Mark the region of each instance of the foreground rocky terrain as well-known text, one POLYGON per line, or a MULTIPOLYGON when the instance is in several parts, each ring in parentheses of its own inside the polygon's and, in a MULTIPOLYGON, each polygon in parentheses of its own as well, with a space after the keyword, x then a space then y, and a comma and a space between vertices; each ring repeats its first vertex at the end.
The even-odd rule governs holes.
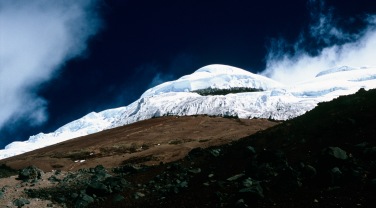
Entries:
MULTIPOLYGON (((34 152, 17 159, 11 158, 0 161, 7 166, 2 166, 3 180, 17 181, 18 186, 8 186, 3 188, 1 197, 6 198, 9 190, 17 190, 28 200, 29 204, 20 197, 7 202, 6 206, 33 206, 31 200, 40 199, 47 202, 46 206, 79 207, 374 207, 376 191, 376 143, 374 139, 375 134, 376 104, 376 90, 361 90, 353 95, 340 97, 330 102, 320 103, 318 107, 304 115, 272 127, 274 123, 270 123, 270 128, 245 136, 238 140, 234 138, 207 146, 191 146, 182 157, 173 157, 169 160, 155 160, 154 154, 139 155, 135 157, 126 158, 118 165, 97 164, 93 162, 90 166, 75 166, 69 171, 71 166, 64 164, 54 168, 64 170, 40 174, 39 168, 49 171, 51 164, 45 166, 41 163, 35 167, 24 168, 38 161, 38 156, 52 159, 51 154, 59 149, 57 144, 54 151, 34 152), (18 176, 6 177, 17 174, 13 169, 20 169, 18 176), (51 185, 42 187, 47 180, 51 185)), ((77 165, 82 160, 89 161, 95 148, 90 150, 86 158, 78 157, 70 157, 71 162, 77 161, 77 165)), ((164 145, 177 146, 185 144, 183 136, 164 145)), ((208 135, 198 138, 197 143, 207 143, 208 135)), ((168 154, 169 148, 163 149, 158 153, 168 154)), ((236 122, 243 122, 237 119, 227 119, 236 122)), ((117 154, 130 155, 129 151, 117 154)), ((186 135, 191 135, 195 132, 190 130, 186 135)), ((219 131, 215 127, 209 131, 219 131)), ((61 157, 55 161, 66 160, 61 157)), ((69 155, 68 147, 64 150, 69 155)), ((231 132, 228 128, 223 132, 231 132)))

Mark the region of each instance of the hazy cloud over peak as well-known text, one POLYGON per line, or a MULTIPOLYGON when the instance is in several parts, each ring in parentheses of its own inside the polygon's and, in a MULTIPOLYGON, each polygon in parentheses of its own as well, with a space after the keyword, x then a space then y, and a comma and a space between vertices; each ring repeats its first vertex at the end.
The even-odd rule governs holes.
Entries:
POLYGON ((2 0, 0 3, 0 129, 4 126, 6 122, 15 121, 20 118, 28 120, 30 125, 37 125, 46 121, 48 117, 46 110, 47 101, 37 95, 38 85, 52 78, 56 71, 69 59, 79 55, 84 52, 88 38, 96 33, 100 27, 100 20, 96 9, 97 1, 83 0, 78 1, 74 0, 60 1, 38 0, 29 1, 9 0, 2 0))
POLYGON ((362 67, 376 66, 376 60, 374 56, 376 53, 376 16, 372 15, 365 16, 356 20, 352 16, 344 20, 336 17, 336 10, 326 6, 323 1, 315 0, 311 0, 308 4, 310 12, 311 24, 299 37, 293 44, 281 38, 271 40, 267 60, 266 69, 261 73, 285 84, 292 84, 312 78, 321 71, 335 67, 345 66, 362 67), (353 25, 362 25, 363 27, 358 28, 353 25), (360 20, 362 24, 358 24, 360 20))

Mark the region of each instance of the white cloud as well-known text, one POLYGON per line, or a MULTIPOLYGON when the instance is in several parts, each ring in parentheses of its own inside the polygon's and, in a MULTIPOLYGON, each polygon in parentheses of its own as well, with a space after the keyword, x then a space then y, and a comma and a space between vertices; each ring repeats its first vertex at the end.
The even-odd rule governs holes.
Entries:
POLYGON ((28 119, 31 125, 37 125, 46 121, 48 117, 46 110, 47 101, 39 97, 36 93, 38 85, 52 78, 57 70, 69 59, 79 55, 84 52, 88 38, 96 33, 100 27, 100 21, 96 9, 97 1, 85 0, 66 0, 62 1, 40 0, 25 1, 17 0, 2 0, 0 3, 0 130, 8 121, 14 121, 20 118, 28 119))
POLYGON ((363 29, 355 33, 347 32, 346 28, 341 28, 334 17, 334 13, 330 8, 326 9, 324 4, 320 1, 310 1, 312 7, 317 4, 319 8, 313 8, 313 12, 311 16, 313 22, 309 28, 308 33, 302 33, 299 37, 296 43, 290 45, 282 39, 272 40, 271 46, 267 58, 267 65, 265 70, 262 74, 289 85, 312 78, 321 71, 335 67, 344 66, 359 67, 376 66, 376 16, 369 15, 365 20, 367 26, 363 29))

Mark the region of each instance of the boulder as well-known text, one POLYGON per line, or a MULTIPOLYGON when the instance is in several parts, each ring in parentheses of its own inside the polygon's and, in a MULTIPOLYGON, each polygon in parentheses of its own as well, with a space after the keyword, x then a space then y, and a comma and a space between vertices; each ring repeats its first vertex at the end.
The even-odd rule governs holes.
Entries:
POLYGON ((369 159, 373 160, 376 159, 376 147, 369 147, 371 148, 366 148, 363 152, 364 156, 369 159))
POLYGON ((42 178, 43 171, 34 166, 30 166, 20 170, 19 172, 18 179, 27 182, 35 181, 34 182, 42 178))
POLYGON ((111 189, 110 189, 104 184, 100 182, 94 181, 96 182, 93 182, 89 183, 87 188, 86 191, 88 194, 93 195, 95 194, 97 196, 103 196, 108 194, 111 193, 111 189))
POLYGON ((21 207, 22 207, 27 204, 30 204, 30 201, 24 198, 21 198, 17 199, 13 201, 13 205, 14 205, 20 208, 21 207))
POLYGON ((113 201, 113 202, 117 203, 115 202, 120 202, 126 200, 124 199, 126 198, 121 195, 118 194, 114 196, 113 201))
POLYGON ((83 195, 76 201, 75 206, 77 208, 83 208, 87 207, 92 203, 94 202, 94 198, 88 195, 85 194, 83 195))
POLYGON ((305 165, 303 169, 303 173, 306 178, 312 178, 316 176, 317 172, 316 168, 310 165, 305 165))
POLYGON ((332 183, 333 185, 337 185, 341 182, 343 175, 342 171, 337 167, 335 167, 331 169, 330 172, 332 183))
POLYGON ((242 188, 238 191, 241 193, 248 193, 259 198, 263 198, 264 196, 263 192, 263 188, 261 186, 259 181, 253 180, 252 178, 248 178, 244 180, 243 181, 243 188, 242 188))
POLYGON ((248 154, 252 156, 256 154, 256 152, 255 148, 251 146, 247 146, 247 150, 248 154))
POLYGON ((322 150, 322 155, 329 158, 341 160, 347 160, 348 158, 346 151, 338 147, 329 147, 322 150))

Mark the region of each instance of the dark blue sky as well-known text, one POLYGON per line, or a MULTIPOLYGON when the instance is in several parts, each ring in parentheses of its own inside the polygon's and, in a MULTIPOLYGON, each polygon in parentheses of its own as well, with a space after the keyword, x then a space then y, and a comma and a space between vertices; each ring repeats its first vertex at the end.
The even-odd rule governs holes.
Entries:
MULTIPOLYGON (((145 90, 158 83, 178 78, 183 75, 188 74, 205 65, 215 63, 232 65, 254 72, 261 72, 265 67, 265 58, 272 39, 281 37, 291 42, 297 39, 302 31, 308 30, 308 26, 312 21, 310 15, 313 9, 308 2, 301 0, 282 1, 278 0, 257 1, 241 0, 184 0, 163 0, 159 1, 149 0, 106 0, 98 5, 103 22, 103 26, 100 32, 90 40, 85 55, 71 60, 62 67, 53 79, 39 86, 38 95, 48 101, 47 110, 50 119, 41 126, 30 126, 27 120, 20 120, 7 127, 0 129, 0 148, 14 139, 25 140, 31 135, 41 132, 50 132, 70 121, 81 117, 90 112, 127 105, 138 98, 145 90)), ((344 22, 339 18, 338 23, 347 26, 350 31, 362 26, 361 21, 365 14, 376 14, 376 6, 373 1, 365 0, 327 0, 325 8, 331 8, 338 17, 343 17, 344 22), (353 23, 348 23, 349 17, 353 17, 353 23)), ((312 47, 321 47, 316 42, 312 47)))

